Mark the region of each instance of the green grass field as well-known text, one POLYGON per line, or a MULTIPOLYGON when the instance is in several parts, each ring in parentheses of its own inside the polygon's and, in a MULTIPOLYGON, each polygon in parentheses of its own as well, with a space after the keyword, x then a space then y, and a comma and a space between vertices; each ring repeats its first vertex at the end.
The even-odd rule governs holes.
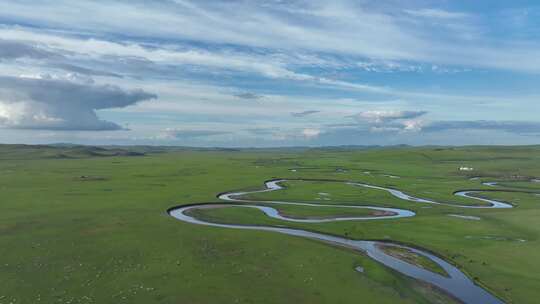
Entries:
MULTIPOLYGON (((480 195, 515 203, 514 209, 467 209, 409 202, 398 199, 385 192, 332 182, 308 181, 288 181, 285 190, 256 194, 250 198, 330 204, 369 205, 410 209, 418 214, 412 218, 322 223, 293 223, 267 218, 259 210, 247 208, 221 208, 196 211, 198 217, 224 222, 294 227, 365 240, 392 240, 432 251, 458 266, 478 283, 508 303, 537 303, 540 293, 540 184, 528 180, 540 177, 540 147, 500 147, 349 149, 202 150, 136 147, 128 150, 116 147, 105 149, 77 147, 0 146, 0 303, 360 303, 453 303, 452 299, 427 285, 407 278, 358 253, 310 240, 267 232, 236 230, 199 226, 178 221, 167 214, 165 210, 176 205, 219 201, 215 196, 222 191, 260 189, 265 181, 273 178, 350 180, 399 189, 409 194, 452 204, 475 204, 469 199, 454 196, 452 192, 463 189, 492 189, 481 181, 500 181, 499 189, 511 189, 529 192, 481 192, 480 195), (448 216, 450 214, 477 216, 479 221, 448 216), (458 171, 459 166, 473 167, 475 171, 458 171), (365 270, 361 273, 354 269, 359 266, 365 270)), ((296 218, 342 215, 364 216, 371 213, 366 209, 317 208, 280 205, 279 212, 296 218)))

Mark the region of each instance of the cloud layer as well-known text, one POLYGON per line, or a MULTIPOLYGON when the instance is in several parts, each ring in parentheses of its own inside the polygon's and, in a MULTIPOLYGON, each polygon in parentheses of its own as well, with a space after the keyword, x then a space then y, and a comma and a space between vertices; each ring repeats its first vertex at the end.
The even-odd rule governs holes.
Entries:
POLYGON ((471 13, 435 8, 413 6, 367 5, 362 2, 349 0, 335 1, 284 2, 230 1, 76 1, 37 2, 27 0, 0 3, 0 18, 42 26, 52 26, 60 29, 102 34, 121 33, 133 36, 143 36, 164 39, 202 41, 206 43, 230 44, 269 49, 275 48, 277 41, 281 49, 333 53, 389 60, 429 61, 438 64, 454 64, 538 72, 540 65, 535 55, 539 47, 538 43, 496 39, 484 36, 487 21, 471 13), (460 48, 455 48, 456 43, 462 43, 460 48))
POLYGON ((489 121, 481 120, 479 121, 440 121, 431 123, 423 128, 424 131, 429 132, 435 132, 447 130, 490 130, 501 131, 514 134, 540 134, 540 122, 524 121, 489 121))
POLYGON ((392 121, 417 118, 426 114, 427 114, 427 111, 414 111, 392 110, 373 110, 369 111, 365 111, 361 112, 354 117, 359 121, 365 120, 376 123, 381 123, 385 122, 392 121))
POLYGON ((42 59, 60 57, 60 55, 38 47, 35 45, 18 41, 10 40, 6 40, 0 39, 0 60, 10 60, 20 58, 29 58, 42 59))
POLYGON ((467 5, 460 2, 410 1, 254 1, 232 0, 200 1, 187 0, 133 1, 116 0, 40 1, 0 1, 0 142, 15 142, 20 139, 83 142, 94 136, 95 142, 245 146, 413 143, 418 144, 466 142, 461 133, 467 132, 470 141, 537 143, 540 91, 537 85, 540 76, 540 42, 536 27, 540 9, 519 3, 467 5), (122 130, 126 132, 100 132, 122 130))

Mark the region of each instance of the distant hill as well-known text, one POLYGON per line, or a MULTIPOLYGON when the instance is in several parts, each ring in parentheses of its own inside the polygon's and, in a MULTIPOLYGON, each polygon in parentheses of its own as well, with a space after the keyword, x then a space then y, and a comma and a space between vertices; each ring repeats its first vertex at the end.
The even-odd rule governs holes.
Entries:
POLYGON ((66 144, 44 145, 17 145, 0 145, 0 159, 8 160, 11 159, 34 159, 39 158, 62 159, 71 159, 95 157, 129 156, 141 156, 145 155, 145 152, 138 151, 137 149, 125 148, 110 148, 91 146, 87 146, 66 144))
POLYGON ((122 146, 118 145, 100 146, 90 146, 67 143, 56 143, 47 145, 4 144, 0 144, 0 160, 35 159, 41 159, 45 158, 54 159, 74 159, 96 157, 106 157, 123 156, 134 157, 162 153, 188 151, 195 152, 199 151, 204 152, 236 152, 240 151, 247 152, 261 152, 298 153, 311 151, 316 152, 345 152, 365 150, 394 150, 407 149, 420 150, 427 149, 436 151, 459 150, 465 151, 472 150, 477 150, 497 152, 526 150, 540 148, 540 145, 532 146, 422 146, 418 147, 406 145, 380 146, 376 145, 356 145, 338 146, 304 147, 300 146, 292 147, 238 148, 202 147, 170 146, 122 146))

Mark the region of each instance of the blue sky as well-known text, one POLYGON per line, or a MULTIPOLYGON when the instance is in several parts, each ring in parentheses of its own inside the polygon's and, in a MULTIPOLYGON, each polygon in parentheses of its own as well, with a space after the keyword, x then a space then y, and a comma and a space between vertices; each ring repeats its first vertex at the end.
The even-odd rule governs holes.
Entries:
POLYGON ((0 0, 0 143, 50 143, 183 145, 196 146, 285 146, 431 144, 540 144, 540 4, 536 1, 319 1, 198 1, 180 0, 54 1, 0 0))

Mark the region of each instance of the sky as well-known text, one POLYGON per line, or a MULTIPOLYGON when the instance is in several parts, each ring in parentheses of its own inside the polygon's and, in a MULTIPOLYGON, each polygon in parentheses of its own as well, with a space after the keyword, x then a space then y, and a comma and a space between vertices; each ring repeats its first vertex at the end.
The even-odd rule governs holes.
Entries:
POLYGON ((352 0, 268 0, 264 1, 236 0, 195 1, 185 0, 77 0, 0 0, 0 142, 33 144, 66 143, 97 145, 170 145, 213 147, 257 147, 357 145, 398 145, 540 144, 540 5, 539 1, 399 0, 376 1, 352 0))

